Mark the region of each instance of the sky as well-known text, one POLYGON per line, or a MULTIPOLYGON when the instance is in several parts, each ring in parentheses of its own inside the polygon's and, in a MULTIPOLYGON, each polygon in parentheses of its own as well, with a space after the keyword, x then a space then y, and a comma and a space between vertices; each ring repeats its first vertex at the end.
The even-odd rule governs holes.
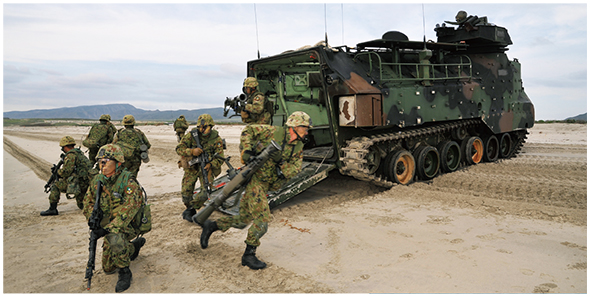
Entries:
POLYGON ((224 98, 239 95, 246 72, 246 62, 257 58, 258 51, 263 58, 322 41, 326 33, 331 46, 347 45, 351 47, 361 42, 378 39, 387 31, 401 31, 412 40, 436 40, 434 25, 453 20, 458 10, 465 10, 469 15, 487 16, 489 22, 507 28, 513 42, 507 53, 509 59, 518 59, 522 65, 522 78, 525 91, 535 106, 537 120, 559 120, 587 112, 587 4, 583 2, 566 4, 514 4, 502 3, 486 4, 434 3, 313 3, 291 4, 269 3, 237 3, 217 4, 198 3, 164 4, 92 4, 74 3, 52 4, 39 3, 27 4, 3 3, 3 111, 20 111, 118 103, 126 103, 145 110, 172 110, 223 107, 224 98))

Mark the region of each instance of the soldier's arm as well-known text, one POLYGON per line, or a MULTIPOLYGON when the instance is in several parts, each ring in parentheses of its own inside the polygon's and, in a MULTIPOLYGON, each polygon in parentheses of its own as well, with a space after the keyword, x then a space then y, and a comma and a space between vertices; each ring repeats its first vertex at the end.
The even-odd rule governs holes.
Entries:
POLYGON ((72 153, 68 154, 66 154, 63 165, 62 166, 58 171, 59 176, 63 178, 67 178, 68 177, 74 172, 75 166, 75 155, 72 153))
MULTIPOLYGON (((283 174, 287 180, 290 179, 295 176, 301 171, 302 163, 302 150, 301 150, 294 152, 289 162, 285 161, 283 163, 280 167, 283 174)), ((285 159, 287 153, 290 155, 290 152, 284 152, 283 151, 283 156, 284 160, 286 160, 286 157, 285 159)))
POLYGON ((184 135, 179 143, 176 148, 176 152, 179 156, 186 157, 191 157, 192 155, 191 151, 193 145, 192 141, 193 141, 191 132, 189 133, 184 135))
POLYGON ((89 187, 88 188, 83 200, 84 207, 83 209, 83 213, 86 218, 86 220, 88 220, 93 210, 94 205, 95 201, 96 186, 97 184, 96 180, 97 180, 95 176, 91 182, 89 187))
POLYGON ((246 104, 245 110, 252 113, 257 114, 263 113, 262 112, 264 108, 264 95, 260 94, 257 94, 253 99, 252 104, 246 104))
POLYGON ((142 131, 141 133, 142 137, 145 144, 147 145, 148 149, 151 148, 151 145, 148 139, 142 131))
POLYGON ((140 207, 142 203, 143 194, 138 184, 133 179, 129 179, 124 191, 122 194, 124 203, 113 210, 114 219, 107 224, 104 228, 110 230, 110 232, 118 233, 121 230, 128 226, 134 218, 140 207))
MULTIPOLYGON (((216 154, 224 159, 223 143, 221 138, 219 137, 218 137, 214 145, 215 152, 214 155, 216 154)), ((219 159, 220 158, 216 158, 212 160, 211 159, 211 163, 212 167, 216 168, 220 168, 223 164, 223 160, 219 159)))

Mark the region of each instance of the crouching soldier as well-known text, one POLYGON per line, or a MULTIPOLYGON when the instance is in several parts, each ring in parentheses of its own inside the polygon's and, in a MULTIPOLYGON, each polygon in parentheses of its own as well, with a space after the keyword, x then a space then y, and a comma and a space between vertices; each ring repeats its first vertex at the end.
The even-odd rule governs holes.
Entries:
POLYGON ((205 162, 204 168, 207 173, 207 181, 209 184, 213 182, 214 178, 220 174, 224 156, 223 147, 223 143, 217 131, 211 129, 215 125, 212 117, 208 114, 201 114, 197 121, 197 127, 191 130, 189 134, 185 134, 176 148, 177 155, 181 156, 179 167, 185 168, 181 186, 181 193, 183 202, 186 207, 182 214, 183 218, 190 222, 197 209, 201 208, 208 198, 206 184, 202 174, 201 163, 197 161, 194 165, 189 165, 190 161, 201 156, 202 162, 205 162), (200 183, 200 191, 197 196, 193 199, 193 194, 197 178, 200 183), (222 158, 215 158, 216 155, 222 158))
POLYGON ((49 209, 40 213, 41 216, 49 216, 58 215, 57 205, 60 199, 60 193, 66 193, 67 199, 75 198, 77 203, 78 208, 83 209, 83 199, 88 187, 92 172, 91 173, 92 164, 79 148, 74 148, 76 143, 72 136, 65 136, 60 141, 61 150, 65 153, 62 154, 63 166, 56 165, 53 170, 57 172, 52 172, 52 176, 46 186, 46 190, 50 189, 49 201, 50 205, 49 209), (73 197, 68 196, 73 194, 73 197))
POLYGON ((311 126, 311 119, 305 112, 297 111, 290 115, 284 127, 253 124, 247 126, 242 132, 240 140, 240 147, 243 163, 247 163, 251 157, 260 153, 273 139, 282 147, 282 151, 278 151, 272 154, 270 159, 255 173, 247 184, 239 205, 239 214, 231 217, 223 217, 215 221, 208 220, 204 222, 200 242, 202 249, 207 248, 209 239, 213 232, 219 230, 226 232, 230 227, 243 228, 252 222, 247 234, 245 251, 242 257, 242 265, 255 270, 265 268, 266 264, 258 259, 255 254, 257 248, 260 244, 260 239, 267 231, 270 218, 270 213, 266 192, 279 190, 282 183, 289 180, 301 171, 302 161, 303 138, 307 135, 308 130, 311 126))
POLYGON ((131 223, 142 206, 143 196, 142 190, 132 173, 122 166, 125 161, 123 153, 120 147, 114 144, 107 144, 98 150, 97 161, 101 172, 92 180, 84 199, 84 208, 83 212, 88 220, 91 216, 95 202, 98 181, 102 183, 100 191, 100 208, 103 213, 103 218, 100 224, 101 228, 93 232, 99 237, 104 237, 102 259, 102 267, 106 274, 112 274, 118 270, 119 276, 115 291, 122 292, 129 288, 132 276, 129 263, 138 257, 140 249, 146 242, 145 237, 139 237, 131 242, 130 240, 140 235, 139 230, 134 228, 131 223))

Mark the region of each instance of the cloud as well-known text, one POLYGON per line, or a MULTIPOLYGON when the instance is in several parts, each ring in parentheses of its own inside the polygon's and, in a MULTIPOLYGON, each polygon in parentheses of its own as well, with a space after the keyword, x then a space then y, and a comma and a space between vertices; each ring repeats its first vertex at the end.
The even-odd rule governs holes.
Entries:
POLYGON ((556 90, 567 90, 577 112, 587 107, 578 103, 586 99, 587 4, 502 4, 428 3, 423 4, 375 3, 326 3, 282 4, 272 3, 178 4, 16 4, 6 3, 4 9, 4 110, 64 107, 95 103, 129 103, 139 108, 159 110, 221 106, 225 97, 238 95, 246 72, 246 62, 257 58, 258 51, 263 58, 324 40, 327 33, 330 45, 355 47, 357 43, 380 38, 387 31, 401 31, 412 40, 436 39, 435 25, 454 18, 459 9, 473 15, 486 16, 490 22, 507 28, 514 43, 507 53, 510 59, 518 58, 522 65, 522 78, 539 115, 550 116, 570 107, 550 105, 556 90))

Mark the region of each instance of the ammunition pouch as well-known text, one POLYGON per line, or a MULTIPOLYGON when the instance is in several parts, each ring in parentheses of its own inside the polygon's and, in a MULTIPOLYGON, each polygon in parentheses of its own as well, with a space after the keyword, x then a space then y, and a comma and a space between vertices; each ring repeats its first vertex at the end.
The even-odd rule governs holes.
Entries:
POLYGON ((73 195, 75 196, 80 194, 81 192, 80 183, 79 178, 75 175, 73 175, 67 178, 66 196, 70 199, 72 199, 67 195, 73 195))
POLYGON ((105 237, 105 241, 107 241, 111 248, 111 251, 116 254, 120 254, 121 253, 125 250, 126 240, 122 234, 120 233, 108 233, 105 237))
POLYGON ((143 204, 140 208, 131 223, 131 224, 136 231, 140 234, 144 234, 150 231, 151 231, 152 226, 151 209, 151 205, 147 204, 143 204))
POLYGON ((139 147, 140 152, 140 156, 142 160, 142 162, 147 163, 149 162, 148 149, 147 145, 143 144, 139 147))

